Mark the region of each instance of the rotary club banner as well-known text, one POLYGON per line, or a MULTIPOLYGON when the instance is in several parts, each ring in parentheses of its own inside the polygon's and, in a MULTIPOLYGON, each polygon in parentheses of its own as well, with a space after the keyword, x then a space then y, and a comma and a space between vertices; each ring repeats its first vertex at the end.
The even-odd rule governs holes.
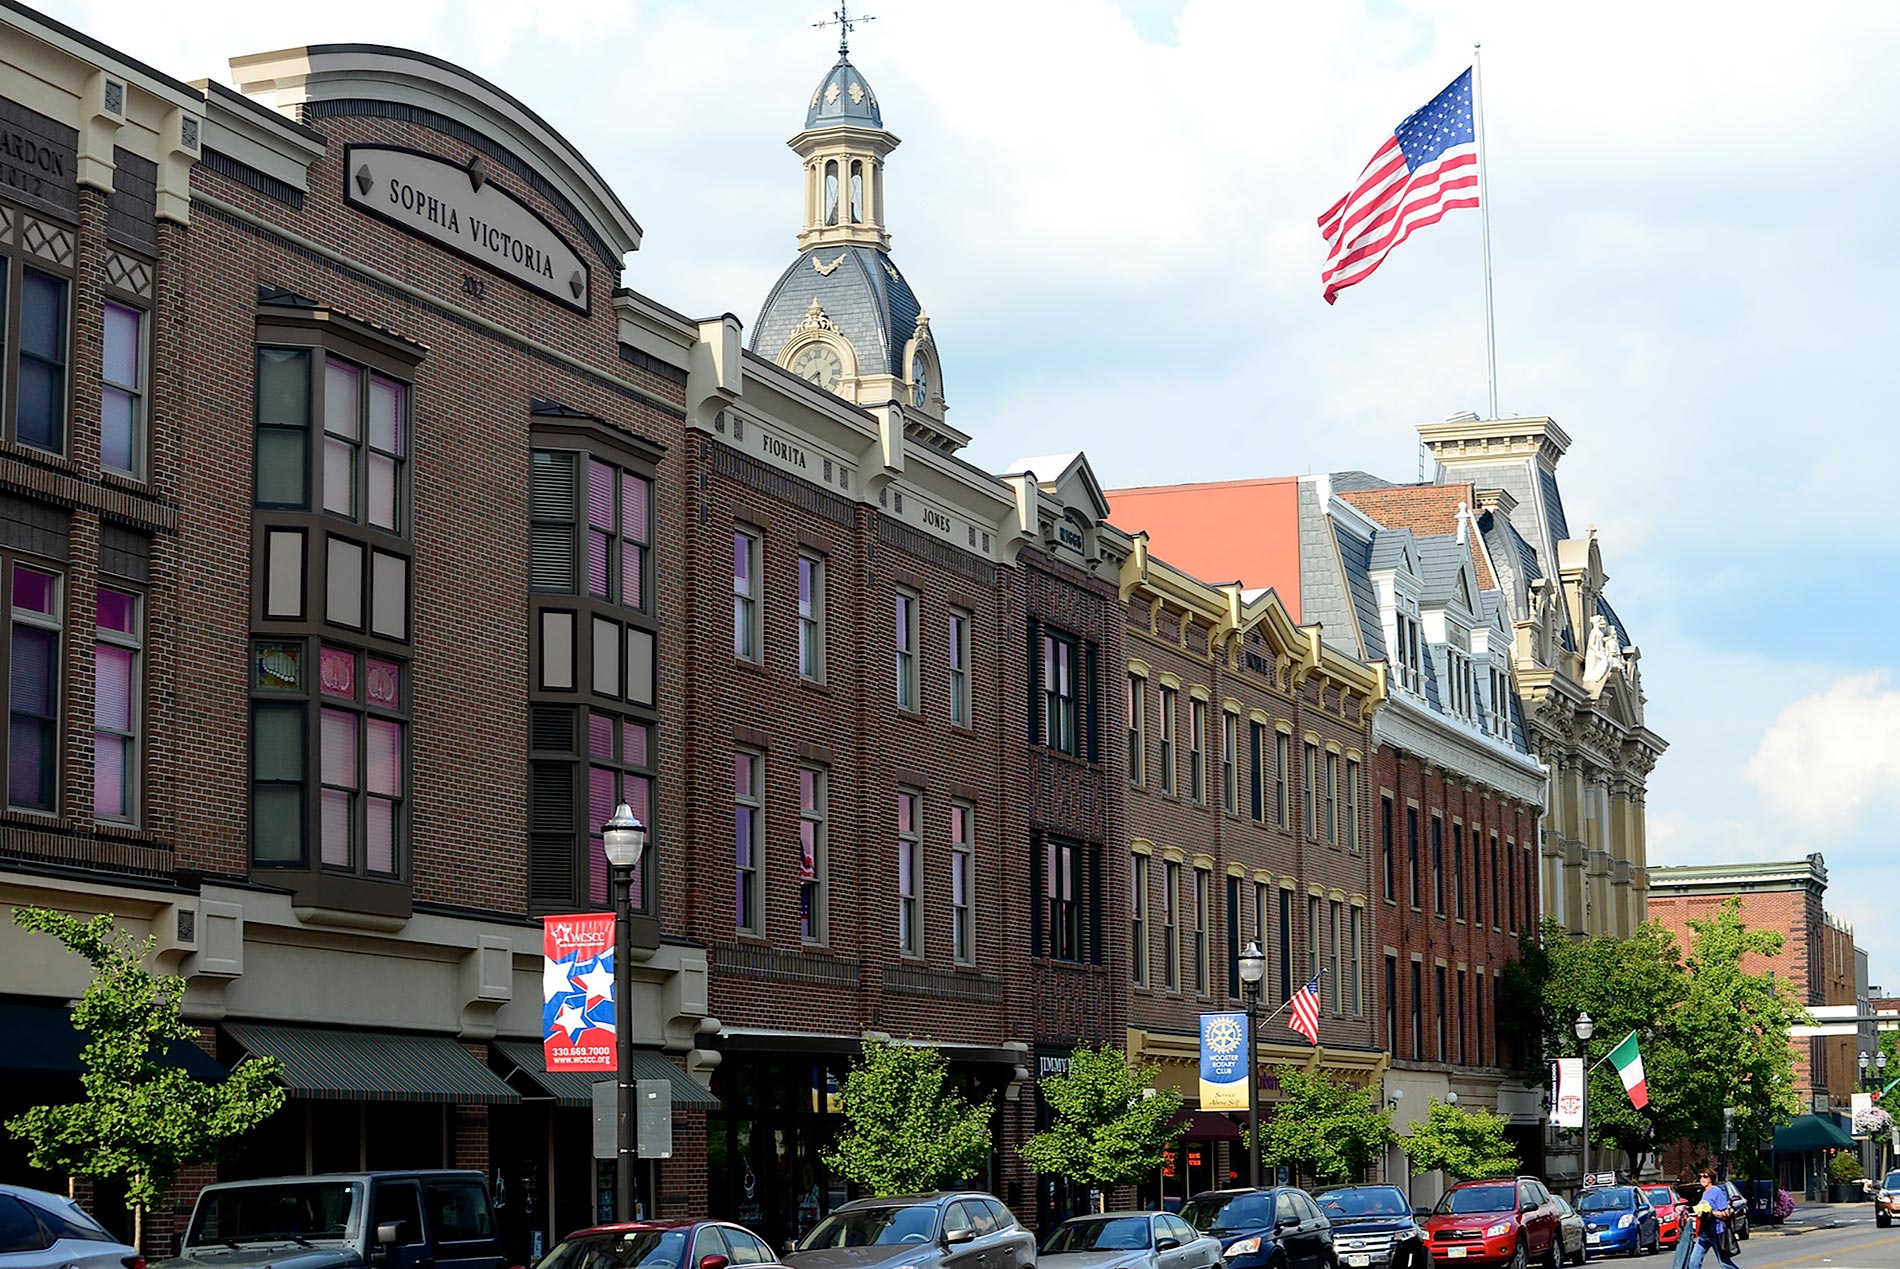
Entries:
POLYGON ((1200 1110, 1243 1110, 1247 1109, 1248 1081, 1252 1074, 1252 1047, 1249 1042, 1247 1016, 1243 1011, 1200 1014, 1200 1110))
POLYGON ((1551 1125, 1557 1127, 1583 1127, 1584 1067, 1583 1058, 1558 1058, 1554 1064, 1556 1077, 1552 1094, 1551 1125))
POLYGON ((544 1068, 548 1071, 615 1071, 617 1066, 615 1031, 617 1001, 614 971, 615 916, 611 912, 544 917, 544 1068))

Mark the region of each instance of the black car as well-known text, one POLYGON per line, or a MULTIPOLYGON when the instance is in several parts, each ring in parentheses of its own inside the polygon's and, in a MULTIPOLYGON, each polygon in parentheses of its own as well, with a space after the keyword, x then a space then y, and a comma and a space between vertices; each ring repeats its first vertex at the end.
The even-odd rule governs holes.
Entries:
POLYGON ((1428 1245, 1404 1193, 1394 1185, 1349 1185, 1323 1190, 1313 1197, 1333 1229, 1333 1249, 1342 1269, 1375 1269, 1384 1265, 1394 1269, 1423 1269, 1431 1263, 1428 1245))
POLYGON ((1338 1269, 1331 1224, 1308 1193, 1290 1186, 1255 1189, 1234 1189, 1206 1192, 1193 1196, 1183 1206, 1179 1215, 1197 1230, 1221 1241, 1226 1269, 1338 1269))

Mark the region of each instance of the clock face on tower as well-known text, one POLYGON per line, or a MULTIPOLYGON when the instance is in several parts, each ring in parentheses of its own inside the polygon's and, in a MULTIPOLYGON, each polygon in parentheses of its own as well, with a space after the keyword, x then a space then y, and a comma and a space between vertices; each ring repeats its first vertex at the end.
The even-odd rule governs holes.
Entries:
POLYGON ((928 364, 922 354, 918 352, 913 354, 911 370, 913 406, 922 407, 927 406, 929 397, 928 364))
POLYGON ((838 353, 827 345, 821 343, 808 345, 797 353, 789 364, 789 370, 828 391, 836 392, 843 376, 843 363, 838 353))

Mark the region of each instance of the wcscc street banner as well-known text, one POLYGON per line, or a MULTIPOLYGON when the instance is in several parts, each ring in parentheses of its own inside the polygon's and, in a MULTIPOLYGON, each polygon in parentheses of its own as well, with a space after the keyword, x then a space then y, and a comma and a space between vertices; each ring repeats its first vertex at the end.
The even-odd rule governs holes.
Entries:
POLYGON ((544 917, 544 961, 543 984, 544 1065, 547 1072, 616 1071, 617 1064, 615 1033, 617 1003, 614 970, 615 915, 609 912, 544 917))

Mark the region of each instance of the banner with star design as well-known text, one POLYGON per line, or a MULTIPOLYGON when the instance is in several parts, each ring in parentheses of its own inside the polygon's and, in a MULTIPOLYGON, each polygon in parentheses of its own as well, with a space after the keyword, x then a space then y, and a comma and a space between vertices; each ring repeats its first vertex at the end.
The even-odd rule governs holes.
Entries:
POLYGON ((549 1072, 615 1071, 617 1064, 615 1037, 616 1005, 614 966, 615 917, 611 912, 544 917, 543 1021, 544 1025, 544 1068, 549 1072))

